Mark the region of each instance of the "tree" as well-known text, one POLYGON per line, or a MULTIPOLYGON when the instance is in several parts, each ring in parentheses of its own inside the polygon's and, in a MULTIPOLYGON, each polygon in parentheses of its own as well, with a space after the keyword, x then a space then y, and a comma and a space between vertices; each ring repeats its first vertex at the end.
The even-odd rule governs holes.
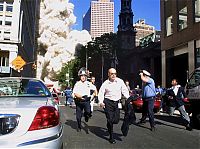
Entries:
POLYGON ((104 34, 100 37, 96 37, 95 40, 92 41, 87 43, 87 45, 83 48, 85 48, 83 54, 83 59, 80 60, 84 61, 84 62, 81 63, 83 64, 85 63, 85 61, 86 49, 87 51, 87 55, 91 58, 88 63, 88 68, 97 79, 97 81, 102 82, 101 78, 102 79, 103 78, 107 78, 107 70, 111 67, 116 67, 116 54, 119 50, 117 34, 113 33, 108 33, 104 34), (103 77, 102 76, 102 66, 103 68, 103 77))
POLYGON ((104 34, 100 37, 98 37, 94 40, 89 42, 84 46, 80 46, 79 44, 77 49, 76 47, 75 58, 75 59, 69 62, 62 68, 60 72, 57 76, 57 79, 63 84, 67 83, 66 82, 66 74, 69 69, 69 76, 73 78, 73 82, 72 80, 70 81, 71 85, 77 81, 78 79, 78 74, 77 76, 78 70, 82 67, 86 67, 86 51, 88 57, 92 57, 88 61, 88 70, 93 73, 91 75, 95 76, 98 82, 101 82, 102 74, 102 63, 105 63, 104 64, 104 69, 103 78, 107 78, 107 69, 115 66, 112 66, 113 62, 115 65, 116 55, 116 54, 119 50, 117 34, 113 33, 105 33, 107 34, 104 34), (104 61, 102 62, 102 57, 104 61))
POLYGON ((64 89, 67 87, 65 86, 70 86, 72 87, 77 79, 77 75, 79 63, 80 63, 79 60, 80 59, 74 59, 70 61, 67 64, 62 67, 60 72, 56 75, 57 81, 58 79, 60 86, 61 84, 62 89, 64 89))

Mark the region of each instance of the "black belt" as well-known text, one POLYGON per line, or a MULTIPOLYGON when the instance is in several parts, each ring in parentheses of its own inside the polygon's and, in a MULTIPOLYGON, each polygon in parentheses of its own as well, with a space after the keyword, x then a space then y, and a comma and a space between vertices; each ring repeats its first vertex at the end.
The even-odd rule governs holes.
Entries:
POLYGON ((104 98, 107 100, 114 103, 119 103, 119 100, 116 101, 108 99, 109 98, 104 98))
POLYGON ((75 99, 76 102, 81 102, 82 103, 83 102, 87 102, 91 100, 85 100, 75 99))
POLYGON ((150 96, 152 97, 142 97, 142 99, 146 99, 155 98, 155 96, 150 96))

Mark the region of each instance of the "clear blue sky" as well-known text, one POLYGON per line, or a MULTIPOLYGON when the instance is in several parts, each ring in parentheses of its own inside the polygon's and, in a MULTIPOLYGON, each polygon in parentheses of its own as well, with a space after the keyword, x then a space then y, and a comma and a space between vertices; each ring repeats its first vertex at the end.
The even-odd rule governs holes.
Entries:
MULTIPOLYGON (((134 18, 134 23, 139 19, 145 19, 146 23, 155 27, 156 30, 160 30, 160 0, 132 0, 132 10, 134 15, 133 20, 134 18)), ((80 30, 82 30, 82 16, 86 13, 90 6, 90 1, 92 0, 70 0, 68 1, 74 4, 74 15, 78 18, 76 19, 76 23, 73 27, 73 29, 80 30)), ((118 21, 119 23, 119 18, 118 16, 121 8, 121 0, 114 0, 115 14, 114 13, 115 21, 114 23, 115 27, 115 32, 117 31, 118 21)))

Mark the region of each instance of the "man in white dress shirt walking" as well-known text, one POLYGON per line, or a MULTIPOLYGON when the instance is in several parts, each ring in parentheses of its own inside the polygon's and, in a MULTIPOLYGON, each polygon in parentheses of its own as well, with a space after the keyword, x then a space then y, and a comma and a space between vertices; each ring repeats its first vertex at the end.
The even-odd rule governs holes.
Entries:
POLYGON ((104 108, 105 113, 107 120, 107 125, 108 131, 110 136, 109 141, 111 144, 115 144, 116 142, 113 137, 113 124, 118 124, 120 117, 120 111, 119 107, 120 101, 122 94, 127 98, 129 98, 129 92, 123 80, 117 77, 117 74, 115 69, 114 68, 110 68, 108 71, 108 80, 107 80, 101 85, 98 96, 100 107, 104 108))

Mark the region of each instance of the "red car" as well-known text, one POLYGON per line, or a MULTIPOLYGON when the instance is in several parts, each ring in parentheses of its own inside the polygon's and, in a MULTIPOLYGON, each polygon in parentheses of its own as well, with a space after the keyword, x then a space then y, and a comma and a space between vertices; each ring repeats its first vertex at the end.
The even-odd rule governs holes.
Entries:
MULTIPOLYGON (((132 103, 136 109, 141 110, 143 105, 143 101, 141 95, 137 95, 136 101, 135 99, 132 103)), ((154 110, 155 114, 157 112, 159 112, 161 104, 161 97, 160 96, 156 96, 156 98, 154 104, 154 110)))

